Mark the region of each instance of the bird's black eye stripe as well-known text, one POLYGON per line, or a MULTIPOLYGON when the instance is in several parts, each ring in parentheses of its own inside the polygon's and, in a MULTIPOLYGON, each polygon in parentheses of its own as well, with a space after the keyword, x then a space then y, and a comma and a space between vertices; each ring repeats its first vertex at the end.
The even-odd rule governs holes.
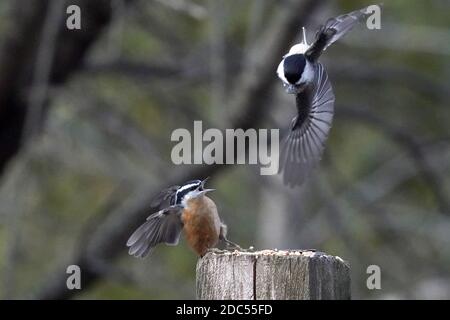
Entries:
POLYGON ((306 60, 303 54, 294 54, 285 58, 283 63, 284 73, 286 79, 289 83, 293 84, 297 83, 300 79, 306 64, 306 60))

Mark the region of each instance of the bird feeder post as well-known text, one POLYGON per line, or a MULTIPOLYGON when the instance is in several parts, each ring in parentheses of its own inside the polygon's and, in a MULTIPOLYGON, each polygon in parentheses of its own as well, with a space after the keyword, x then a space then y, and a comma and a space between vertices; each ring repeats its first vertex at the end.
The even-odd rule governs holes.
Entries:
POLYGON ((338 257, 332 256, 319 252, 295 250, 284 251, 266 250, 253 252, 225 251, 216 250, 208 253, 198 261, 197 266, 196 291, 197 299, 207 300, 224 299, 238 299, 261 300, 268 299, 309 300, 350 299, 350 271, 348 263, 338 257))

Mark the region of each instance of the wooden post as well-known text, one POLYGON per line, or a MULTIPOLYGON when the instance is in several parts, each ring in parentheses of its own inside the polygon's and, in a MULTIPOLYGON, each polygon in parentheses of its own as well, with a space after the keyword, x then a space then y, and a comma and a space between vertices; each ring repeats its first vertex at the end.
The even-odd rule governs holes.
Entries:
POLYGON ((251 252, 229 251, 214 250, 207 253, 204 257, 199 259, 197 266, 196 291, 197 299, 209 300, 214 299, 291 299, 295 300, 308 299, 320 300, 329 299, 350 299, 350 271, 348 263, 339 257, 331 256, 321 252, 294 250, 267 250, 251 252))

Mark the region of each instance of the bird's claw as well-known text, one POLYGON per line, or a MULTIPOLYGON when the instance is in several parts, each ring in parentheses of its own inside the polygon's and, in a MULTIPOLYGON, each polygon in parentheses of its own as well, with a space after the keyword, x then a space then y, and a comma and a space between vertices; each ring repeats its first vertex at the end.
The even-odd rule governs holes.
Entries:
POLYGON ((225 250, 237 251, 246 252, 251 252, 255 251, 255 248, 252 246, 246 249, 243 248, 237 244, 228 240, 225 240, 225 243, 227 247, 225 250))

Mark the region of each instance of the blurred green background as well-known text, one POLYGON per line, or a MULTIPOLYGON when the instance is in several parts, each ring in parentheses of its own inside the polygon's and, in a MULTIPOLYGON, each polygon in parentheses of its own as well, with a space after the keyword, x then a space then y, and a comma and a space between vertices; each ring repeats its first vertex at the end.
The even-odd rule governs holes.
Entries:
POLYGON ((282 56, 300 37, 301 25, 306 24, 310 43, 318 26, 331 17, 367 6, 369 1, 170 0, 52 1, 5 0, 0 2, 0 297, 7 299, 25 298, 134 299, 195 299, 195 255, 183 240, 178 247, 159 246, 148 260, 141 260, 128 256, 124 241, 152 210, 147 203, 161 188, 190 179, 212 176, 208 186, 218 189, 212 196, 229 230, 229 238, 245 247, 268 248, 315 248, 351 262, 352 298, 373 299, 425 298, 450 299, 450 86, 450 1, 440 0, 423 1, 397 0, 384 3, 380 30, 368 30, 363 23, 328 49, 321 59, 331 78, 336 97, 335 116, 322 163, 305 186, 295 189, 284 187, 279 176, 261 176, 257 165, 215 166, 174 166, 170 159, 172 131, 177 128, 193 129, 193 120, 202 120, 205 128, 286 128, 295 113, 294 98, 285 93, 274 71, 282 56), (69 292, 65 287, 67 265, 81 265, 83 290, 69 292), (70 4, 80 5, 82 30, 65 29, 66 7, 70 4), (375 263, 382 271, 382 290, 368 290, 366 268, 375 263))

